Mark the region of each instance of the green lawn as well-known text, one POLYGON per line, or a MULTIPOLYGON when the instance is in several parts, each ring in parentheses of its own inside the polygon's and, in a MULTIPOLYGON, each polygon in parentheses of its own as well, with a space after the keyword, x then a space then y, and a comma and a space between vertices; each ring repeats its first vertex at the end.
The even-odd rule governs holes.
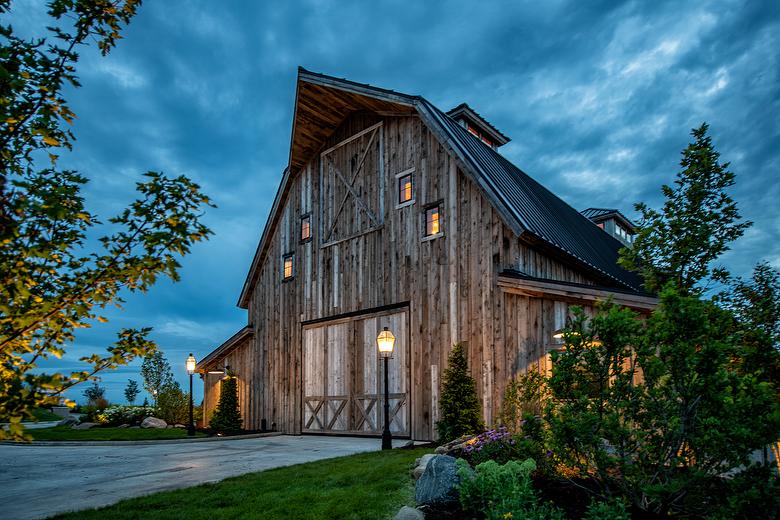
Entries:
POLYGON ((29 422, 50 421, 58 421, 63 418, 53 413, 49 410, 44 408, 36 408, 33 412, 35 419, 33 420, 28 420, 26 419, 22 422, 29 422))
MULTIPOLYGON (((188 436, 185 429, 176 428, 170 429, 158 429, 102 428, 97 427, 86 430, 73 429, 69 426, 56 426, 58 427, 25 430, 34 440, 59 441, 94 441, 143 440, 182 439, 188 436)), ((205 437, 204 433, 196 432, 196 437, 205 437)))
POLYGON ((218 519, 347 519, 366 520, 391 518, 401 506, 413 504, 413 482, 410 474, 411 464, 430 449, 416 449, 367 453, 331 459, 244 475, 209 484, 122 501, 109 507, 57 516, 53 518, 78 520, 101 519, 218 519))

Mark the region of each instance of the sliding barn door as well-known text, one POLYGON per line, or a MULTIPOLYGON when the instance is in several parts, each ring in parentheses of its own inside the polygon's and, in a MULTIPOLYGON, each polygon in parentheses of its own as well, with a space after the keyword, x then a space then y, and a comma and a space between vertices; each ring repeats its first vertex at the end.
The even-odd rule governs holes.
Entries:
POLYGON ((303 432, 354 434, 381 434, 383 426, 384 384, 384 362, 377 354, 376 337, 383 327, 388 327, 396 337, 394 353, 388 364, 390 417, 390 430, 395 436, 409 436, 409 371, 408 320, 406 310, 388 314, 355 318, 305 327, 303 334, 303 432))

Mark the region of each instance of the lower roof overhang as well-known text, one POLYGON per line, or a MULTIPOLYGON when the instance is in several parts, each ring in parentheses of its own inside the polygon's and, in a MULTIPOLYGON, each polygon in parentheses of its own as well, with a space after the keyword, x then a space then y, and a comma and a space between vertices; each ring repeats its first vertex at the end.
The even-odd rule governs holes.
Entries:
POLYGON ((241 329, 219 346, 211 352, 196 364, 196 372, 201 374, 206 373, 210 370, 218 367, 218 362, 237 348, 243 345, 247 339, 253 335, 253 328, 248 325, 241 329))
POLYGON ((580 305, 589 305, 610 300, 615 304, 627 307, 645 314, 650 313, 659 303, 658 298, 642 293, 608 287, 559 281, 534 277, 512 270, 505 270, 498 274, 498 285, 504 292, 526 296, 550 298, 580 305))

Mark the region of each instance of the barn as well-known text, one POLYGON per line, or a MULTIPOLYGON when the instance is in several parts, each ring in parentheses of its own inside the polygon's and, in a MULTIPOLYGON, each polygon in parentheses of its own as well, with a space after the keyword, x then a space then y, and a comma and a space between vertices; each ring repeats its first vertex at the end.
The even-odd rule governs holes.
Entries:
POLYGON ((445 113, 424 98, 299 69, 288 163, 237 303, 247 311, 247 325, 201 360, 197 369, 204 381, 204 413, 207 422, 217 402, 225 366, 238 377, 240 408, 246 429, 272 429, 291 434, 380 435, 383 400, 382 373, 375 337, 386 326, 396 337, 395 352, 389 364, 391 427, 394 437, 434 440, 442 375, 452 344, 466 344, 470 369, 476 381, 486 423, 494 424, 507 381, 530 368, 549 370, 549 351, 560 347, 552 333, 563 326, 572 304, 591 310, 596 301, 607 299, 646 313, 657 301, 643 292, 639 278, 617 266, 618 250, 631 240, 615 230, 634 230, 618 211, 592 208, 581 214, 502 156, 497 150, 510 139, 464 103, 445 113))

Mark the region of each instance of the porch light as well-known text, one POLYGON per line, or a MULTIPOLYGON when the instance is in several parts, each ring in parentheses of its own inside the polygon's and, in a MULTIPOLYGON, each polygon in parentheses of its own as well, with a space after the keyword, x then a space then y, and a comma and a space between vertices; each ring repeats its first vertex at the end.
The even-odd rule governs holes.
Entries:
POLYGON ((395 337, 392 333, 388 328, 389 327, 384 327, 377 337, 377 341, 378 349, 380 357, 387 358, 392 358, 393 351, 394 349, 395 337))
POLYGON ((188 433, 188 436, 195 436, 194 414, 193 393, 193 374, 195 373, 196 365, 196 360, 191 352, 186 360, 186 369, 189 375, 189 421, 187 429, 188 433))

